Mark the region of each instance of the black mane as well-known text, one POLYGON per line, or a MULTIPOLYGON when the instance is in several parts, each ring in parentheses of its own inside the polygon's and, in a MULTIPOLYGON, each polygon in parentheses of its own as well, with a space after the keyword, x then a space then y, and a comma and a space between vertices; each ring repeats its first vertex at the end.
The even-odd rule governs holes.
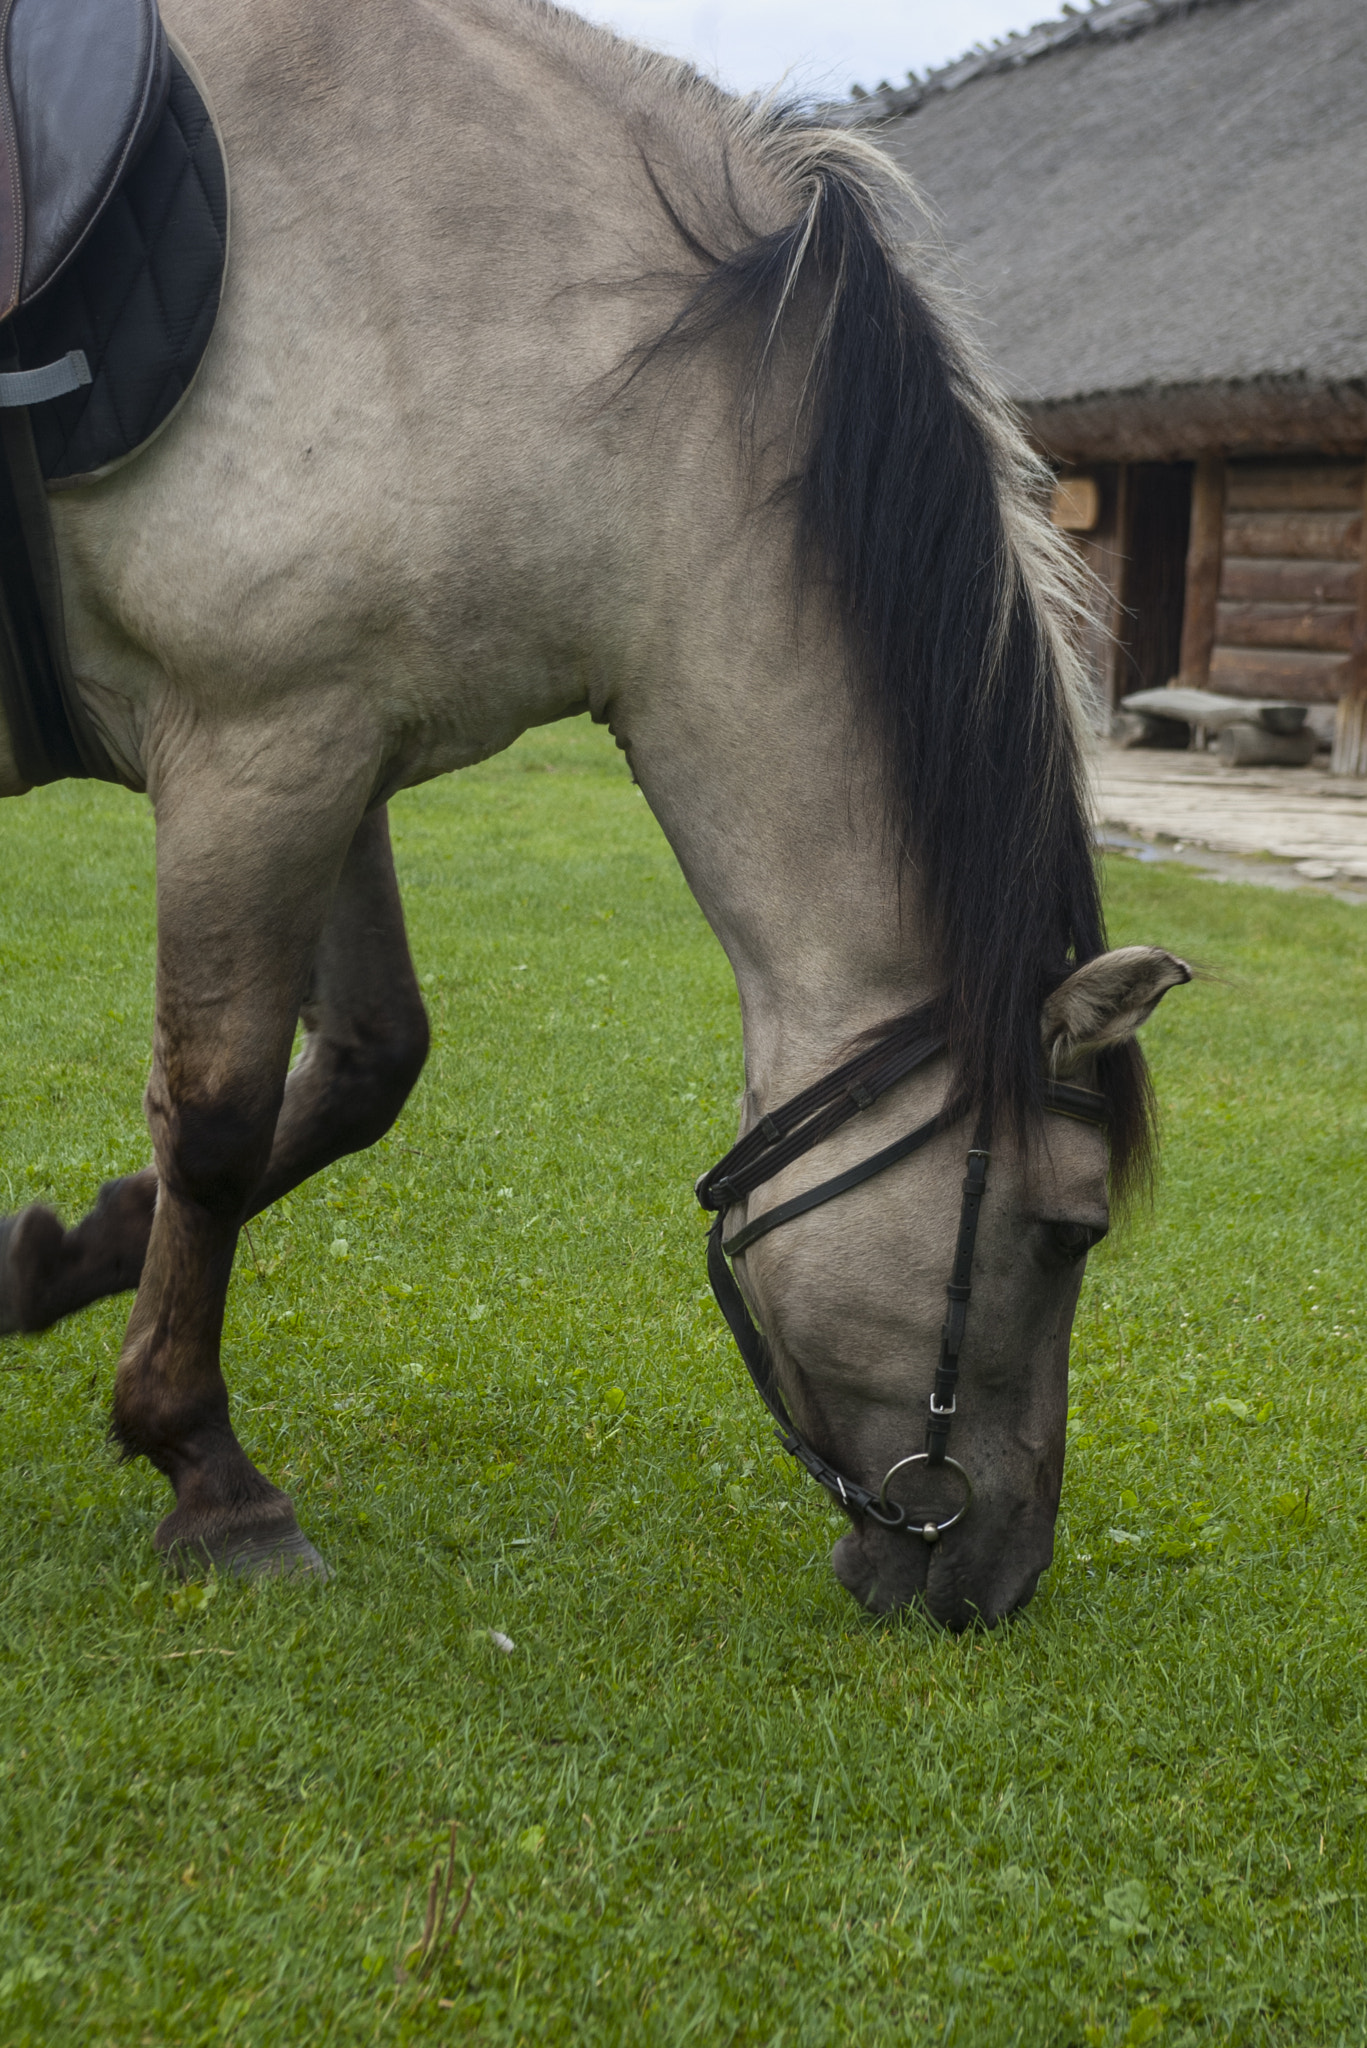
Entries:
MULTIPOLYGON (((781 115, 769 134, 810 148, 801 168, 807 203, 794 222, 719 253, 683 217, 647 162, 647 175, 678 236, 700 267, 674 320, 632 359, 633 377, 655 360, 723 334, 749 333, 750 371, 736 397, 742 425, 753 421, 788 323, 815 337, 806 389, 805 452, 787 486, 797 507, 801 571, 824 578, 848 622, 856 713, 874 733, 886 771, 887 830, 899 869, 914 868, 944 979, 938 1007, 964 1100, 1021 1134, 1041 1111, 1040 1007, 1052 987, 1107 946, 1061 622, 1030 545, 1040 540, 1021 448, 1003 406, 897 257, 863 164, 781 115)), ((1099 1079, 1110 1103, 1113 1178, 1121 1189, 1146 1173, 1151 1149, 1151 1095, 1143 1057, 1134 1041, 1101 1056, 1099 1079)))

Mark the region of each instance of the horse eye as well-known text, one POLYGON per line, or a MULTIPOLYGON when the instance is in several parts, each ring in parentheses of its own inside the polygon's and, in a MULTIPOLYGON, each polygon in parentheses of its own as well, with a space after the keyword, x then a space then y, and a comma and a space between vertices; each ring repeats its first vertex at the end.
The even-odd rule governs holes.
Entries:
POLYGON ((1105 1229, 1069 1222, 1053 1222, 1048 1227, 1055 1247, 1063 1257, 1071 1261, 1080 1259, 1107 1234, 1105 1229))

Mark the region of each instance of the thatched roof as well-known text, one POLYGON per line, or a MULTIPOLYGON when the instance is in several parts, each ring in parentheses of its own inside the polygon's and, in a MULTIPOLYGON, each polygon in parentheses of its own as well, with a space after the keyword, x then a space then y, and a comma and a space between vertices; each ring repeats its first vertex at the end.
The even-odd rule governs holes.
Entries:
POLYGON ((1362 0, 1120 0, 1075 14, 846 110, 914 176, 937 212, 966 294, 979 313, 981 341, 1042 440, 1061 456, 1174 456, 1205 445, 1282 447, 1367 441, 1367 11, 1362 0))

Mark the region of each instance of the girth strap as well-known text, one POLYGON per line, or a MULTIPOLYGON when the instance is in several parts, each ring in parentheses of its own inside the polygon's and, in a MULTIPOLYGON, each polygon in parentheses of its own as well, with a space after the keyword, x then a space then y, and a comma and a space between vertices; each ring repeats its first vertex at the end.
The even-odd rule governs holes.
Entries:
POLYGON ((92 383, 91 373, 85 353, 77 348, 51 363, 36 368, 0 372, 0 408, 25 407, 66 395, 92 383))
MULTIPOLYGON (((80 700, 67 649, 59 565, 46 492, 27 410, 0 404, 0 719, 8 733, 17 770, 25 784, 40 785, 71 776, 121 781, 80 700)), ((22 377, 12 326, 0 327, 0 377, 22 377)))

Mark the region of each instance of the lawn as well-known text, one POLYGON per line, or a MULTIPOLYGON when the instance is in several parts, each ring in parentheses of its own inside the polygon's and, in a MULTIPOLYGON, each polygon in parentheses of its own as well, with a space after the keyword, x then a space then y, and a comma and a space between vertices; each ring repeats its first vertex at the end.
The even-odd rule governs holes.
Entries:
MULTIPOLYGON (((729 973, 609 740, 579 721, 393 805, 397 855, 436 1040, 431 1066, 393 1136, 260 1218, 233 1282, 224 1347, 240 1433, 336 1570, 330 1585, 165 1581, 148 1544, 169 1492, 150 1468, 117 1465, 103 1431, 125 1301, 35 1339, 0 1340, 0 2039, 7 2044, 657 2043, 874 2044, 1311 2044, 1367 2041, 1362 1934, 1367 1891, 1367 1434, 1360 1213, 1367 1120, 1367 912, 1118 861, 1107 876, 1114 937, 1162 941, 1221 977, 1170 997, 1147 1033, 1167 1130, 1157 1204, 1093 1255, 1075 1338, 1069 1458, 1056 1561, 1027 1615, 995 1633, 950 1640, 917 1619, 870 1621, 832 1581, 825 1558, 840 1525, 822 1495, 779 1453, 707 1294, 692 1178, 730 1143, 741 1056, 729 973), (463 1924, 426 1971, 417 1955, 431 1870, 454 1823, 463 1924)), ((68 785, 0 809, 0 1207, 44 1197, 71 1214, 146 1153, 140 1113, 152 992, 152 832, 144 804, 119 791, 68 785)))

